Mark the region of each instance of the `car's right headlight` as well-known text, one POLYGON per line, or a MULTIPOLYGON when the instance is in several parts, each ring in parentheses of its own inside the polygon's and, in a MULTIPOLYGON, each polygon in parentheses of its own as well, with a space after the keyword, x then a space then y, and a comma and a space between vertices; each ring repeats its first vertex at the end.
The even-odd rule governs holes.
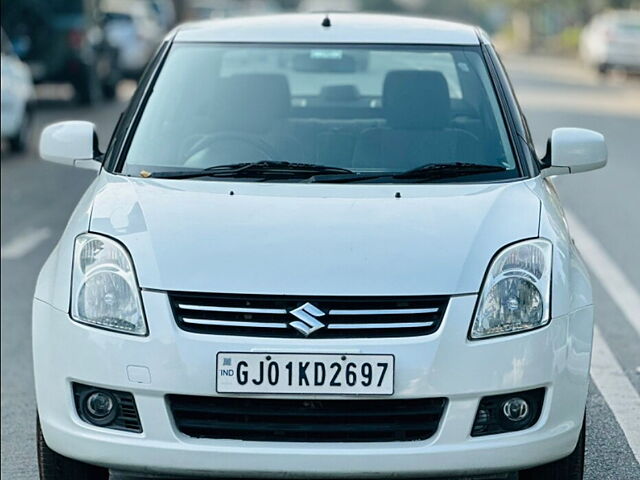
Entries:
POLYGON ((131 259, 124 247, 114 240, 97 234, 87 233, 77 237, 75 241, 72 280, 71 305, 71 316, 75 321, 101 328, 136 335, 146 335, 147 331, 140 294, 131 259))
POLYGON ((552 245, 550 241, 540 238, 517 243, 502 250, 494 259, 489 268, 479 297, 475 315, 470 332, 470 339, 477 339, 526 331, 546 325, 550 319, 551 270, 552 262, 552 245))

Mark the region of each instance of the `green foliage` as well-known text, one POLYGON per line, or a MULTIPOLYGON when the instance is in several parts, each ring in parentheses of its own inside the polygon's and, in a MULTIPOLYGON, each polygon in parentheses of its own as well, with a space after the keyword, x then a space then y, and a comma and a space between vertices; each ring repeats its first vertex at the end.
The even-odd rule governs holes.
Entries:
POLYGON ((558 34, 549 37, 544 41, 545 47, 545 51, 550 53, 568 55, 573 55, 577 54, 579 46, 580 37, 582 29, 579 27, 568 27, 558 34))

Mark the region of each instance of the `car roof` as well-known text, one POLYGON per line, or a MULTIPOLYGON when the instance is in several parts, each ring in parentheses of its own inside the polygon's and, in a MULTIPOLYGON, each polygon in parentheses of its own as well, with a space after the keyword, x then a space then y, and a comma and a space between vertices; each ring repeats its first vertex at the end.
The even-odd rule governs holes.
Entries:
POLYGON ((304 14, 287 14, 214 20, 190 23, 179 26, 175 33, 174 42, 239 42, 272 43, 338 43, 371 44, 423 44, 456 45, 476 45, 480 43, 477 30, 473 26, 446 21, 415 17, 376 14, 326 13, 308 13, 304 14), (328 27, 321 26, 323 21, 328 14, 332 26, 328 27))

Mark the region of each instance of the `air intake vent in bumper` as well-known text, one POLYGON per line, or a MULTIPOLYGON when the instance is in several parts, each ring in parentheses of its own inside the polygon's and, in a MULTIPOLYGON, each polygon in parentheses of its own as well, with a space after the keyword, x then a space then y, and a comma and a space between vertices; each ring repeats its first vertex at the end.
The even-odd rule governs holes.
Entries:
POLYGON ((175 424, 179 431, 191 437, 217 439, 237 439, 249 441, 290 442, 381 442, 427 440, 436 432, 447 402, 445 398, 370 400, 319 400, 210 397, 169 395, 168 400, 175 424))

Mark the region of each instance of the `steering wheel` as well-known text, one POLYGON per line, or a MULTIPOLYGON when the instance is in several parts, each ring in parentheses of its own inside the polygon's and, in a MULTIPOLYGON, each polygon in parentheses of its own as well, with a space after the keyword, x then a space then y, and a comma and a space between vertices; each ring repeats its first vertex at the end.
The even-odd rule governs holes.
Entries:
POLYGON ((197 154, 203 151, 212 149, 217 144, 221 144, 225 142, 234 142, 246 146, 256 151, 257 155, 255 161, 280 161, 280 155, 276 149, 260 138, 241 133, 233 132, 220 132, 199 139, 190 147, 186 151, 183 158, 186 158, 184 165, 191 166, 192 160, 199 160, 192 158, 197 154))

